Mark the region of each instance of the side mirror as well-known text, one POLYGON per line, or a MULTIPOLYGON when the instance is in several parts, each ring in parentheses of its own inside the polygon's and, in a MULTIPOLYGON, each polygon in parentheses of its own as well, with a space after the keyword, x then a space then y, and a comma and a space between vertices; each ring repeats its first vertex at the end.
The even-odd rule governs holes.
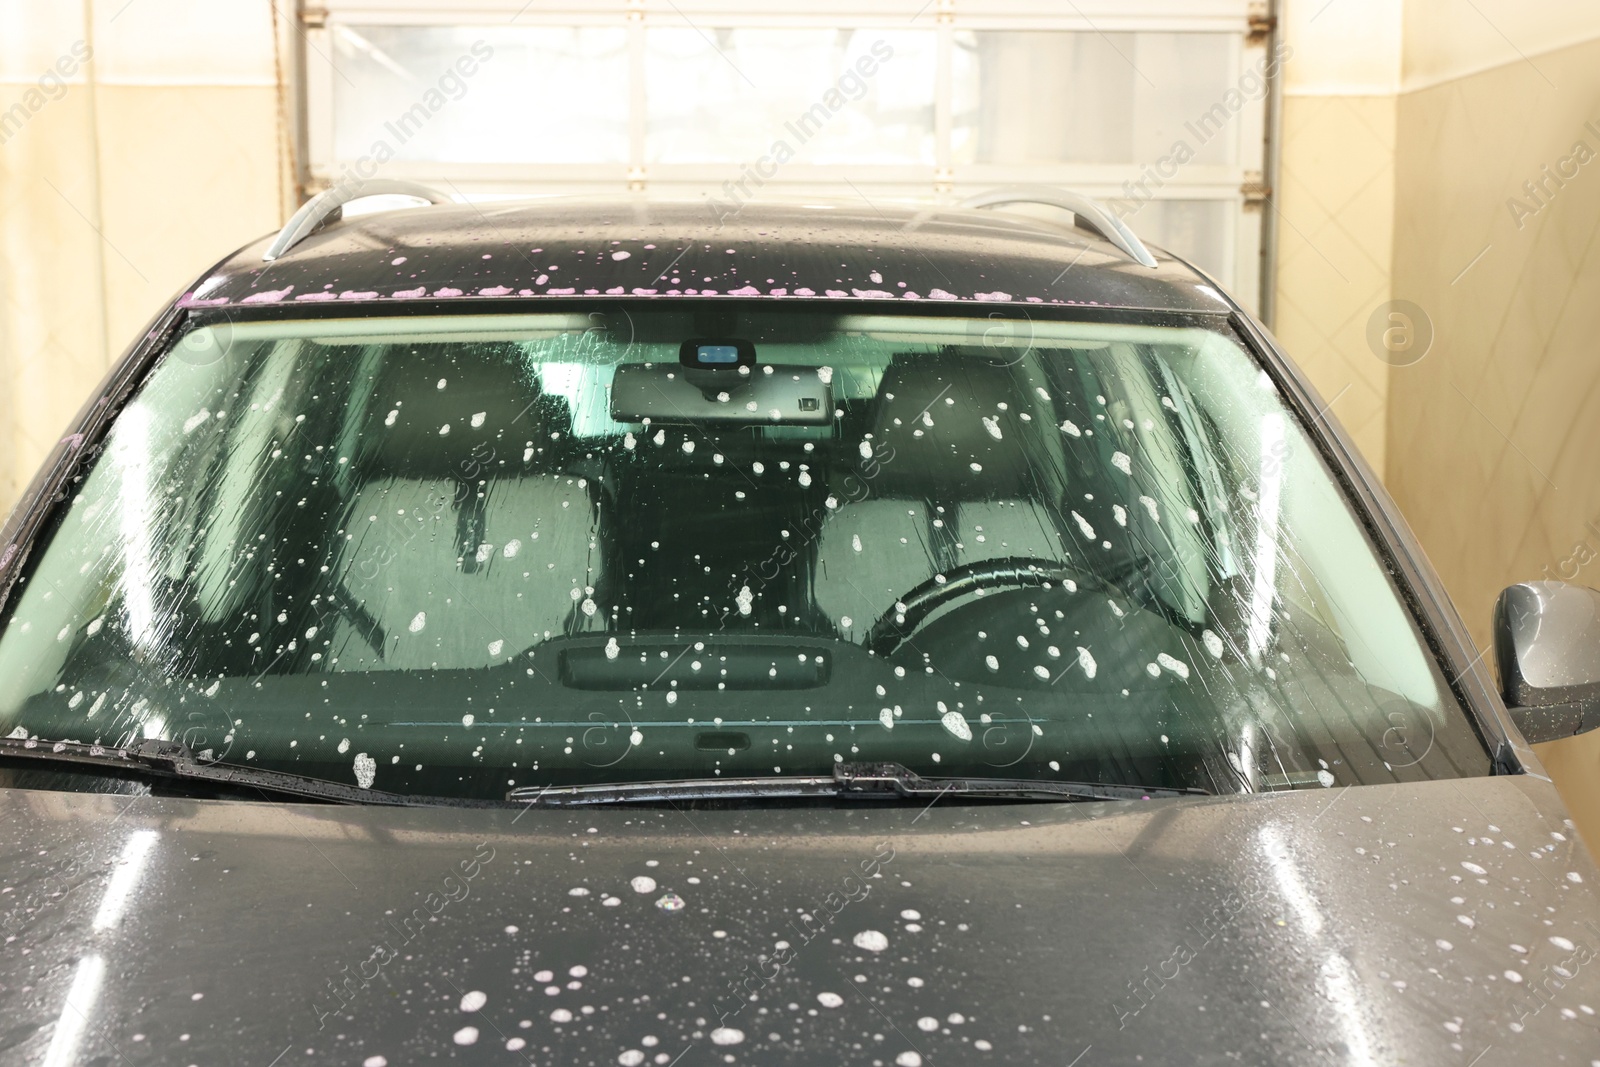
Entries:
POLYGON ((1502 695, 1512 717, 1528 742, 1539 743, 1568 737, 1600 727, 1600 591, 1559 582, 1528 582, 1509 587, 1501 593, 1494 610, 1493 639, 1502 695))

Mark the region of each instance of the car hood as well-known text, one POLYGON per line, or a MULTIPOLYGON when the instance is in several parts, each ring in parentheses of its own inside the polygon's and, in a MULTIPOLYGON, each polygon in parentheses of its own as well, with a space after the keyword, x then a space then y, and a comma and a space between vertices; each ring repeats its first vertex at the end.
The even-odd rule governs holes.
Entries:
POLYGON ((1600 918, 1593 866, 1548 782, 1518 777, 1139 803, 557 810, 380 809, 0 790, 0 1058, 7 1062, 404 1064, 435 1060, 505 1064, 918 1064, 1301 1063, 1587 1062, 1600 1043, 1600 918))

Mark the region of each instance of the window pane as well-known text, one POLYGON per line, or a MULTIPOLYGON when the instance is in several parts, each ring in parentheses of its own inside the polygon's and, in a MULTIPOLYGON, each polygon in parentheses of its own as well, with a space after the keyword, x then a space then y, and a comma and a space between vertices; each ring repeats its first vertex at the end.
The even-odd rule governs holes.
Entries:
POLYGON ((1177 140, 1186 140, 1198 163, 1227 164, 1237 161, 1234 119, 1239 109, 1224 104, 1225 118, 1218 112, 1204 126, 1200 122, 1234 84, 1231 74, 1232 39, 1226 34, 1182 33, 983 32, 956 33, 953 60, 953 158, 956 163, 1141 163, 1169 154, 1177 140))
POLYGON ((486 163, 625 163, 628 149, 628 108, 626 31, 620 28, 568 27, 515 28, 418 26, 350 26, 334 24, 333 91, 335 153, 338 161, 388 157, 411 161, 486 163))
POLYGON ((788 156, 810 164, 934 163, 934 34, 842 29, 699 29, 684 27, 653 29, 647 34, 647 160, 657 163, 753 163, 765 156, 780 164, 788 156))

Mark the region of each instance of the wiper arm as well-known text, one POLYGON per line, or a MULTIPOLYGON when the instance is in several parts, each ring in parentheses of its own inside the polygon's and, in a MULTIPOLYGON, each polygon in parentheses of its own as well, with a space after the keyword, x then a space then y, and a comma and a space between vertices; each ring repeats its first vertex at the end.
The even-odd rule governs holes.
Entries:
POLYGON ((948 795, 969 798, 1068 801, 1135 800, 1156 797, 1209 795, 1206 790, 1038 780, 942 777, 926 778, 897 763, 838 763, 831 776, 800 776, 700 779, 546 787, 522 786, 507 793, 507 801, 551 807, 722 799, 750 799, 828 797, 860 797, 864 799, 937 798, 948 795))
POLYGON ((52 763, 88 766, 98 770, 174 780, 204 782, 338 803, 385 805, 427 805, 433 801, 373 790, 282 772, 200 761, 181 743, 147 738, 125 748, 65 741, 50 741, 0 737, 0 757, 14 757, 52 763))

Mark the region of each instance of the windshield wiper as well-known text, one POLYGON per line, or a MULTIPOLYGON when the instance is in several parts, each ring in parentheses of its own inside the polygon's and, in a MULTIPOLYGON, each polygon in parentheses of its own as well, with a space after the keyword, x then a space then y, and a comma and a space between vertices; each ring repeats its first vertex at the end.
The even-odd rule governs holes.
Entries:
POLYGON ((202 782, 337 803, 385 805, 433 805, 439 800, 408 797, 288 773, 199 761, 185 744, 149 738, 125 748, 71 742, 0 737, 0 758, 11 757, 61 764, 88 766, 104 772, 173 780, 202 782))
POLYGON ((509 791, 506 800, 540 806, 574 806, 702 800, 832 797, 894 800, 901 798, 933 800, 946 795, 965 798, 1069 801, 1136 800, 1157 797, 1210 795, 1207 790, 1022 779, 923 777, 897 763, 837 763, 832 775, 701 779, 519 788, 509 791))

